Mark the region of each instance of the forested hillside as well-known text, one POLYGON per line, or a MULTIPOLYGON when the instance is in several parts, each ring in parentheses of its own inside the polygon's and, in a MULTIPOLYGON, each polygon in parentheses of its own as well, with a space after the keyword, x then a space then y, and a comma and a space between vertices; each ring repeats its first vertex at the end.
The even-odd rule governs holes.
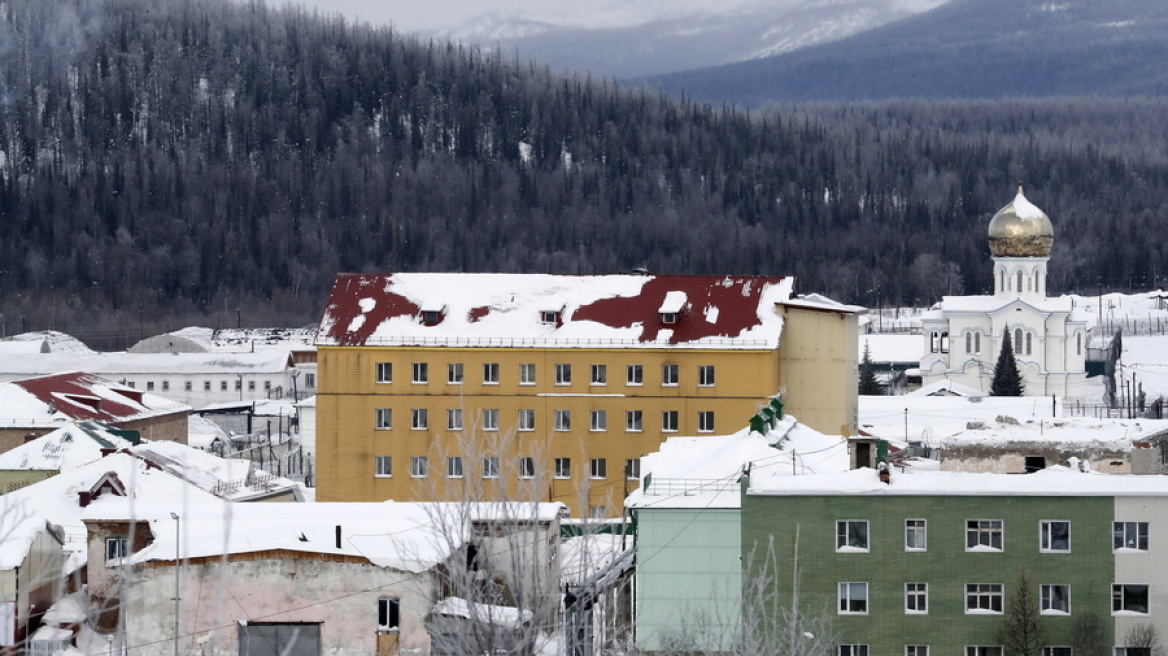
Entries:
POLYGON ((337 271, 512 271, 609 274, 643 265, 656 272, 795 274, 801 291, 821 291, 855 303, 930 302, 941 292, 979 291, 989 286, 985 223, 1024 180, 1030 198, 1050 213, 1057 233, 1051 286, 1058 290, 1150 283, 1162 254, 1168 187, 1164 101, 1051 101, 789 107, 752 115, 583 78, 556 77, 536 65, 292 11, 203 0, 10 0, 0 6, 0 323, 10 333, 23 316, 30 327, 109 326, 230 316, 262 310, 312 321, 337 271))

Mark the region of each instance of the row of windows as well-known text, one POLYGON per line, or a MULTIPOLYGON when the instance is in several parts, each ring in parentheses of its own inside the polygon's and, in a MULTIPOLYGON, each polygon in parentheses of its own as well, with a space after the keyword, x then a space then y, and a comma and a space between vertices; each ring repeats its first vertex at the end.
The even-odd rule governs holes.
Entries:
MULTIPOLYGON (((680 366, 676 364, 667 364, 661 366, 661 386, 680 386, 680 366)), ((428 384, 430 380, 429 363, 415 361, 411 366, 411 384, 428 384)), ((554 385, 565 386, 573 383, 573 366, 569 364, 554 364, 554 385)), ((625 367, 625 385, 630 386, 640 386, 644 384, 644 370, 641 364, 630 364, 625 367)), ((589 385, 594 386, 604 386, 608 385, 607 364, 592 364, 590 368, 589 385)), ((715 365, 698 365, 697 370, 697 385, 703 387, 712 387, 715 383, 715 365)), ((500 381, 500 367, 498 363, 484 363, 481 382, 486 385, 497 385, 500 381)), ((519 385, 536 385, 536 364, 522 362, 519 366, 519 385)), ((464 382, 464 363, 447 363, 447 384, 460 385, 464 382)), ((376 383, 389 384, 393 382, 393 362, 378 362, 376 366, 376 383)))
MULTIPOLYGON (((410 477, 415 478, 425 478, 429 476, 429 456, 411 456, 410 461, 410 477)), ((482 457, 481 478, 493 479, 500 477, 500 458, 496 456, 482 457)), ((570 479, 572 475, 572 459, 567 457, 556 457, 553 462, 553 479, 570 479)), ((518 457, 516 464, 517 475, 521 479, 530 479, 536 477, 536 463, 533 457, 518 457)), ((464 478, 464 459, 460 456, 450 456, 445 458, 447 478, 464 478)), ((589 463, 589 479, 602 480, 607 478, 607 458, 590 458, 589 463)), ((385 478, 393 476, 393 456, 375 456, 375 476, 385 478)), ((640 480, 640 458, 625 459, 625 477, 629 480, 640 480)))
MULTIPOLYGON (((1002 646, 964 646, 964 656, 1004 656, 1004 650, 1002 646)), ((850 645, 840 645, 838 649, 838 656, 869 656, 869 646, 865 644, 852 644, 850 645)), ((1114 656, 1151 656, 1151 648, 1127 647, 1115 647, 1114 656)), ((1044 646, 1041 652, 1041 656, 1073 656, 1073 649, 1069 646, 1044 646)), ((930 656, 930 647, 926 645, 905 645, 904 656, 930 656)))
MULTIPOLYGON (((242 379, 237 378, 233 381, 219 379, 219 392, 229 391, 229 385, 233 384, 233 391, 240 391, 244 388, 242 379)), ((213 388, 213 380, 204 380, 202 386, 203 392, 211 392, 213 388)), ((194 381, 186 379, 183 383, 183 390, 189 392, 194 390, 194 381)), ((161 391, 170 391, 170 380, 163 380, 159 382, 161 391)), ((247 380, 247 389, 250 393, 256 391, 257 385, 255 380, 247 380)), ((306 378, 306 383, 310 388, 315 387, 314 374, 309 374, 306 378)), ((155 381, 145 381, 145 391, 155 391, 155 381)), ((271 391, 273 384, 271 380, 263 380, 263 391, 271 391)), ((136 388, 136 382, 126 380, 122 383, 131 388, 136 388)))
MULTIPOLYGON (((536 412, 532 409, 520 409, 515 426, 520 431, 534 431, 536 427, 536 412)), ((553 430, 561 432, 572 431, 572 414, 570 410, 555 410, 553 414, 553 430)), ((499 409, 483 409, 481 415, 480 429, 484 431, 499 431, 499 409)), ((607 410, 590 410, 589 430, 593 432, 608 431, 607 410)), ((625 432, 643 432, 643 412, 639 410, 630 410, 625 413, 625 432)), ((677 432, 679 428, 679 412, 674 409, 661 412, 661 432, 677 432)), ((429 428, 429 414, 427 409, 411 409, 410 430, 425 430, 429 428)), ((392 430, 393 424, 392 409, 379 407, 375 412, 375 429, 380 430, 392 430)), ((714 411, 698 411, 697 416, 697 429, 699 433, 711 433, 715 431, 714 411)), ((446 430, 464 430, 464 413, 462 409, 446 409, 446 430)))
MULTIPOLYGON (((1004 585, 999 583, 970 583, 964 585, 964 610, 966 614, 1002 614, 1004 607, 1004 585)), ((1149 586, 1145 584, 1128 584, 1114 583, 1112 587, 1112 613, 1118 615, 1147 615, 1149 611, 1149 586)), ((837 612, 842 615, 865 615, 869 613, 869 582, 839 582, 837 593, 837 612)), ((1071 615, 1071 586, 1063 584, 1040 584, 1039 611, 1046 615, 1071 615)), ((904 585, 904 614, 929 614, 929 584, 924 582, 911 582, 904 585)))
MULTIPOLYGON (((964 530, 966 551, 986 551, 999 552, 1004 550, 1004 521, 999 519, 967 519, 964 530)), ((870 548, 869 520, 836 520, 836 545, 837 552, 868 552, 870 548)), ((1067 520, 1039 520, 1038 549, 1045 553, 1069 553, 1071 549, 1071 522, 1067 520)), ((1115 521, 1113 525, 1112 535, 1113 549, 1117 551, 1148 551, 1148 541, 1149 522, 1115 521)), ((906 519, 904 530, 904 547, 906 551, 926 551, 928 547, 927 521, 923 519, 906 519)))

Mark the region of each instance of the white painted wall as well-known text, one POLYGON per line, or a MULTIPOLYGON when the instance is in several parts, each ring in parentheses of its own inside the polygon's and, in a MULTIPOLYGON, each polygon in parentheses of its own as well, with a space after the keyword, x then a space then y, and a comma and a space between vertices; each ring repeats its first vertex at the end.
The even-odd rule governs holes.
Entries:
POLYGON ((1150 605, 1149 616, 1143 617, 1113 616, 1117 646, 1122 646, 1122 638, 1130 627, 1142 623, 1150 623, 1158 630, 1162 642, 1168 639, 1168 569, 1162 565, 1168 553, 1168 503, 1163 497, 1116 497, 1114 521, 1149 521, 1149 548, 1147 552, 1139 553, 1120 551, 1115 554, 1113 583, 1149 584, 1150 605))

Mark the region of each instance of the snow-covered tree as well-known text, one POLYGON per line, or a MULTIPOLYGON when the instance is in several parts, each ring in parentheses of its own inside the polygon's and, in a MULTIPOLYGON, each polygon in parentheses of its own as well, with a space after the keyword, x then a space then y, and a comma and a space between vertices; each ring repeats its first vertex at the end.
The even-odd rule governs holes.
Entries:
POLYGON ((994 396, 1022 396, 1024 392, 1024 387, 1014 354, 1009 330, 1004 331, 1002 345, 994 371, 990 393, 994 396))

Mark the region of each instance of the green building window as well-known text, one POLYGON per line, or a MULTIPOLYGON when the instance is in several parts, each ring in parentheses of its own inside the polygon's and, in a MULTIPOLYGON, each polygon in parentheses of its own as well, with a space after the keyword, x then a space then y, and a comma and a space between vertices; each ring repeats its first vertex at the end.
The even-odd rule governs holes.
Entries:
POLYGON ((974 520, 967 520, 966 537, 966 551, 1003 551, 1003 536, 1004 528, 1002 520, 995 520, 978 519, 974 520))
POLYGON ((1070 535, 1071 525, 1069 521, 1059 520, 1041 520, 1040 525, 1040 551, 1045 552, 1067 553, 1071 550, 1070 535))
POLYGON ((868 582, 840 582, 838 586, 838 614, 868 614, 868 582))
POLYGON ((836 536, 836 552, 867 552, 869 548, 868 520, 838 520, 836 523, 837 527, 836 536))
POLYGON ((905 551, 925 551, 927 548, 927 524, 925 519, 905 519, 905 551))
POLYGON ((980 583, 978 584, 966 584, 966 606, 965 610, 967 614, 1001 614, 1003 610, 1003 584, 996 584, 980 583))
POLYGON ((1071 590, 1069 585, 1053 585, 1044 584, 1040 586, 1041 607, 1041 614, 1065 615, 1069 615, 1071 611, 1070 601, 1071 597, 1071 590))

